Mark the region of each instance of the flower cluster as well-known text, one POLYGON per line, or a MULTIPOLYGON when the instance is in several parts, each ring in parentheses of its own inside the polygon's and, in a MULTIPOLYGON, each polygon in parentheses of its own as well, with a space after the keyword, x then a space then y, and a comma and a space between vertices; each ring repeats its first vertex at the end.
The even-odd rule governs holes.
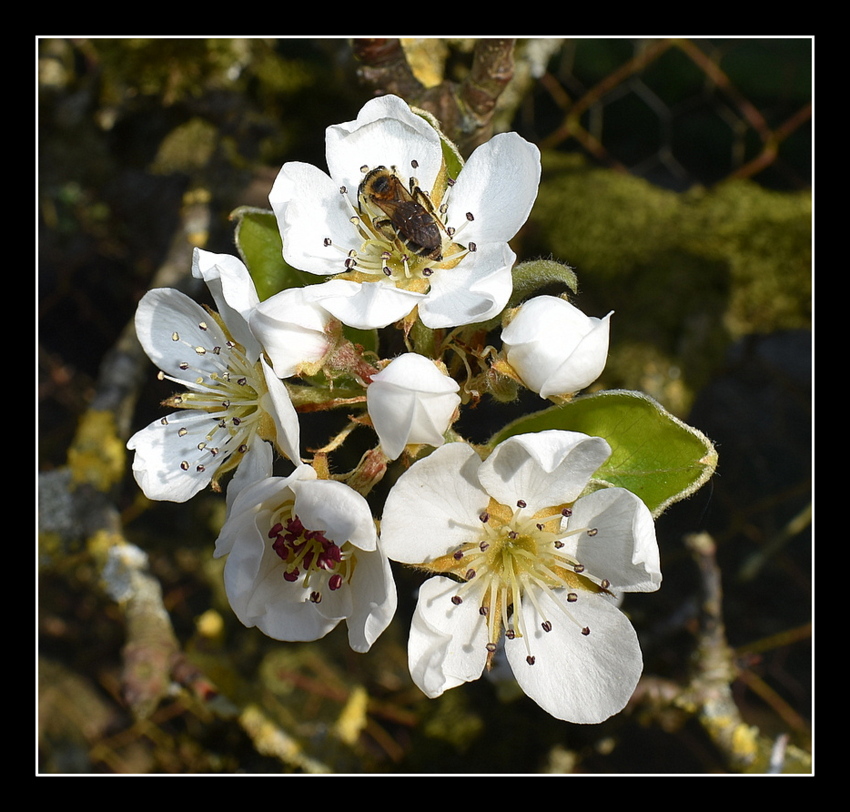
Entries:
POLYGON ((497 135, 462 162, 432 122, 392 95, 367 102, 356 120, 327 129, 327 172, 297 161, 283 165, 269 197, 288 265, 328 280, 281 290, 261 302, 247 266, 238 258, 195 249, 193 273, 207 284, 216 307, 207 310, 175 290, 151 290, 139 304, 135 322, 140 342, 161 373, 180 390, 164 403, 174 411, 131 437, 136 481, 150 499, 182 502, 227 478, 227 513, 213 554, 224 558, 225 593, 238 620, 280 641, 308 641, 323 637, 345 620, 352 649, 366 653, 393 619, 397 602, 391 560, 431 574, 421 585, 409 637, 409 667, 414 682, 431 698, 478 676, 502 656, 527 694, 556 718, 585 723, 601 721, 624 707, 641 675, 642 660, 636 634, 617 604, 623 592, 657 590, 661 579, 652 515, 637 495, 594 479, 612 451, 605 439, 563 430, 518 433, 490 446, 474 446, 455 432, 462 409, 519 385, 562 404, 600 377, 607 357, 610 316, 589 319, 565 299, 540 295, 510 308, 515 257, 509 243, 530 214, 541 175, 538 148, 513 133, 497 135), (334 408, 353 411, 348 427, 310 458, 303 456, 298 412, 334 408), (328 457, 352 431, 374 430, 374 447, 351 472, 333 475, 328 457), (401 469, 377 522, 367 496, 396 459, 401 469), (380 341, 365 349, 363 333, 395 324, 397 352, 382 358, 380 341), (501 314, 500 350, 482 340, 501 314))

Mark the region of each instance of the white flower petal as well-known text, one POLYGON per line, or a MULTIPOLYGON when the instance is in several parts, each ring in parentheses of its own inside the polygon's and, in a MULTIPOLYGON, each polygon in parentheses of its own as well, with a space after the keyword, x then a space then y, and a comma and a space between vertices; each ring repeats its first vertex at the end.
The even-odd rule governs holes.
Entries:
POLYGON ((340 546, 347 541, 364 551, 374 551, 377 546, 377 533, 370 508, 362 496, 344 483, 333 480, 301 480, 292 482, 290 486, 296 496, 295 511, 305 527, 322 531, 325 537, 340 546))
POLYGON ((604 439, 573 432, 551 430, 514 436, 499 444, 494 451, 484 462, 479 473, 480 482, 486 491, 503 505, 513 506, 522 498, 532 511, 573 502, 585 488, 593 474, 611 454, 611 449, 604 439))
POLYGON ((483 617, 479 614, 477 603, 471 599, 457 606, 452 603, 451 596, 457 592, 458 584, 449 579, 436 576, 424 582, 419 591, 419 599, 412 620, 408 648, 409 669, 414 682, 428 697, 434 698, 451 688, 480 677, 486 662, 487 627, 483 617))
POLYGON ((272 476, 273 472, 273 450, 271 444, 264 442, 253 443, 248 453, 244 455, 236 469, 226 489, 226 515, 230 515, 234 503, 240 492, 249 486, 272 476))
POLYGON ((127 443, 128 450, 135 451, 132 468, 137 484, 149 499, 160 501, 185 502, 209 484, 213 475, 226 457, 219 457, 217 464, 207 463, 202 471, 197 471, 198 445, 204 442, 205 436, 215 422, 207 413, 189 412, 178 412, 169 415, 163 420, 156 420, 132 436, 127 443))
POLYGON ((367 651, 388 626, 394 616, 397 606, 397 597, 396 588, 389 562, 384 554, 377 552, 357 556, 357 568, 352 578, 357 580, 356 589, 352 588, 353 606, 347 621, 350 645, 353 650, 362 653, 367 651))
POLYGON ((482 461, 474 449, 464 443, 450 443, 441 447, 409 468, 392 487, 385 504, 381 525, 381 541, 386 554, 393 560, 405 563, 428 562, 457 548, 480 530, 480 515, 488 507, 489 497, 479 484, 477 474, 482 461))
POLYGON ((634 691, 642 671, 642 656, 636 634, 627 618, 611 602, 600 596, 581 592, 577 602, 568 605, 576 623, 566 618, 549 593, 539 594, 538 603, 547 616, 541 616, 531 600, 522 600, 523 622, 530 635, 529 640, 519 637, 505 641, 505 651, 516 678, 524 692, 552 716, 569 722, 588 724, 599 723, 623 709, 634 691), (542 624, 545 619, 552 623, 551 632, 543 631, 542 624), (531 666, 526 659, 529 653, 535 658, 531 666), (590 629, 588 636, 581 633, 582 626, 590 629))
POLYGON ((513 287, 511 271, 516 258, 506 242, 480 246, 475 252, 467 255, 457 267, 439 269, 431 279, 431 289, 427 298, 419 306, 420 318, 425 325, 433 329, 446 328, 485 321, 501 312, 509 300, 513 287))
POLYGON ((330 348, 330 342, 326 329, 332 320, 332 315, 319 305, 306 299, 304 288, 289 288, 272 296, 257 306, 250 317, 250 327, 261 343, 272 364, 276 375, 280 378, 295 376, 304 364, 316 364, 322 360, 330 348))
POLYGON ((283 241, 283 257, 293 267, 315 274, 330 275, 345 271, 344 262, 349 250, 360 248, 360 241, 350 221, 353 211, 348 197, 340 193, 340 185, 315 166, 298 162, 289 162, 283 166, 275 181, 268 199, 276 216, 283 241), (326 239, 333 239, 328 245, 326 239))
POLYGON ((245 265, 235 256, 224 254, 215 254, 195 247, 193 254, 193 275, 205 281, 216 303, 216 310, 223 320, 233 338, 245 348, 247 356, 255 360, 259 353, 259 348, 256 340, 248 328, 247 320, 252 309, 259 301, 255 286, 245 265))
POLYGON ((380 165, 397 168, 402 178, 406 180, 406 173, 415 175, 423 188, 430 189, 440 168, 442 156, 439 136, 426 120, 414 113, 404 101, 395 96, 388 95, 368 101, 359 113, 356 120, 329 127, 326 132, 326 156, 330 174, 339 185, 344 185, 349 191, 352 201, 356 199, 357 189, 363 177, 361 167, 375 168, 380 165), (420 165, 414 170, 411 163, 414 159, 420 165))
POLYGON ((597 577, 610 580, 610 591, 649 592, 657 590, 661 583, 660 560, 653 519, 646 505, 630 491, 618 487, 596 491, 581 498, 573 505, 571 518, 562 521, 565 528, 591 527, 596 531, 592 536, 586 533, 566 537, 564 550, 580 561, 597 577))
POLYGON ((177 379, 188 388, 195 388, 194 380, 200 371, 203 376, 219 370, 219 359, 210 353, 196 351, 196 347, 226 346, 227 337, 213 318, 199 305, 186 295, 174 289, 158 288, 147 292, 140 301, 135 316, 135 326, 138 339, 149 358, 160 370, 177 379), (187 371, 180 366, 187 363, 192 368, 187 371))
POLYGON ((305 300, 318 304, 345 324, 358 329, 372 329, 384 327, 403 318, 420 302, 425 299, 424 295, 397 288, 384 282, 362 283, 338 279, 305 288, 305 300))
POLYGON ((247 487, 235 491, 229 503, 226 520, 215 543, 214 557, 218 558, 230 553, 234 544, 242 532, 245 525, 254 521, 253 517, 257 514, 267 500, 279 498, 292 481, 303 479, 316 479, 315 469, 307 465, 300 465, 287 478, 269 477, 250 483, 247 487))
POLYGON ((450 195, 448 225, 463 229, 462 241, 472 240, 480 245, 490 242, 506 242, 512 239, 527 219, 537 195, 541 172, 540 153, 538 148, 515 133, 498 134, 477 148, 464 166, 450 195), (475 219, 469 224, 466 219, 466 212, 472 213, 475 219))
MULTIPOLYGON (((300 427, 298 416, 285 385, 275 374, 271 368, 262 357, 260 361, 267 390, 260 400, 260 406, 274 421, 276 432, 276 445, 290 460, 297 464, 300 462, 300 427)), ((255 444, 261 441, 257 437, 255 444)))

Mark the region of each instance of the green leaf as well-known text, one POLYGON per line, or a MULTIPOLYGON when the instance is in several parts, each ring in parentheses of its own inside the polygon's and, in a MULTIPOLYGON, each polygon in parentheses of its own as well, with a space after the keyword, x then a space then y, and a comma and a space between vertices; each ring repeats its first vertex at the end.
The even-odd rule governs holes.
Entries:
POLYGON ((674 417, 656 402, 642 393, 618 390, 613 390, 579 397, 568 403, 525 416, 504 427, 488 442, 491 449, 512 435, 554 429, 574 431, 605 438, 612 448, 612 456, 595 474, 596 484, 626 488, 640 497, 656 517, 670 505, 694 493, 711 477, 717 465, 717 454, 711 442, 700 432, 674 417))
POLYGON ((244 206, 236 209, 230 214, 230 219, 236 221, 235 240, 240 257, 247 267, 256 287, 260 300, 264 300, 284 289, 312 284, 322 280, 321 277, 293 268, 284 261, 282 254, 282 241, 275 216, 273 211, 244 206))

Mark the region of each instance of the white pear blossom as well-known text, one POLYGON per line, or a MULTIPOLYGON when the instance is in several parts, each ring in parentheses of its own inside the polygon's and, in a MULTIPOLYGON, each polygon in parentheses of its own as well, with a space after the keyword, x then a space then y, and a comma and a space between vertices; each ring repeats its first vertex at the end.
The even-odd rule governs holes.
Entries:
POLYGON ((272 444, 290 460, 299 463, 300 434, 297 415, 285 387, 261 355, 261 346, 251 332, 247 319, 259 298, 246 268, 236 257, 195 249, 192 274, 206 281, 219 312, 209 312, 180 291, 162 288, 149 291, 140 301, 135 318, 136 333, 147 355, 161 371, 159 376, 188 389, 165 402, 179 410, 155 421, 132 436, 126 446, 135 452, 133 471, 138 484, 149 499, 184 502, 237 464, 236 488, 272 472, 272 444))
POLYGON ((519 307, 516 314, 501 335, 507 361, 525 385, 545 399, 554 395, 572 394, 587 387, 597 379, 605 367, 608 352, 611 312, 602 319, 587 316, 566 300, 551 296, 539 296, 529 300, 519 307))
POLYGON ((434 362, 416 353, 406 353, 392 360, 382 371, 373 375, 367 390, 367 409, 383 450, 389 459, 398 459, 407 444, 443 445, 444 436, 460 403, 458 383, 440 370, 434 362))
POLYGON ((357 652, 366 652, 391 621, 397 605, 396 590, 388 560, 382 552, 371 511, 364 497, 340 481, 318 479, 314 468, 302 464, 287 478, 270 477, 246 487, 237 495, 216 544, 215 557, 227 556, 224 572, 226 594, 238 619, 249 628, 255 626, 272 638, 288 641, 308 641, 321 638, 346 619, 350 646, 357 652))
POLYGON ((404 472, 388 496, 381 524, 382 543, 389 558, 453 577, 432 576, 421 585, 407 649, 412 679, 431 698, 453 687, 478 678, 490 663, 504 634, 504 654, 522 690, 552 716, 576 723, 597 723, 622 709, 632 694, 642 671, 642 656, 635 631, 616 603, 621 592, 657 590, 662 580, 652 515, 638 497, 623 488, 600 489, 582 496, 592 476, 611 452, 606 440, 573 432, 546 431, 507 438, 484 460, 466 443, 445 444, 404 472))
POLYGON ((313 374, 321 368, 322 362, 334 346, 334 338, 331 333, 333 323, 339 324, 327 310, 309 300, 304 287, 286 289, 270 297, 256 306, 250 315, 250 328, 262 345, 278 378, 286 378, 296 375, 313 374))
POLYGON ((414 113, 401 98, 390 95, 367 101, 356 120, 329 127, 326 132, 326 157, 329 174, 301 161, 284 164, 269 196, 282 235, 284 259, 292 266, 316 274, 335 277, 324 284, 310 286, 306 294, 346 324, 363 329, 383 327, 408 315, 416 306, 422 322, 430 328, 453 327, 485 320, 502 311, 512 291, 511 269, 516 257, 507 244, 527 219, 536 196, 540 175, 539 149, 514 133, 500 134, 475 150, 456 179, 447 178, 440 135, 424 118, 414 113))

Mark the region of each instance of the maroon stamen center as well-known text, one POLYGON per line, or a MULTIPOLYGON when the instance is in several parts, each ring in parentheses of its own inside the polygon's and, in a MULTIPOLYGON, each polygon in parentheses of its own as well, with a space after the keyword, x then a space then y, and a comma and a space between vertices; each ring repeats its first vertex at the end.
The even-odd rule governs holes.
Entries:
MULTIPOLYGON (((281 560, 286 563, 284 579, 292 583, 300 577, 302 568, 307 571, 316 569, 333 570, 342 560, 341 550, 335 543, 327 539, 322 531, 306 529, 297 516, 293 516, 283 524, 278 522, 269 530, 268 537, 273 540, 272 547, 281 560)), ((330 580, 338 579, 340 583, 336 586, 331 585, 331 589, 339 588, 343 579, 337 574, 330 580)))

